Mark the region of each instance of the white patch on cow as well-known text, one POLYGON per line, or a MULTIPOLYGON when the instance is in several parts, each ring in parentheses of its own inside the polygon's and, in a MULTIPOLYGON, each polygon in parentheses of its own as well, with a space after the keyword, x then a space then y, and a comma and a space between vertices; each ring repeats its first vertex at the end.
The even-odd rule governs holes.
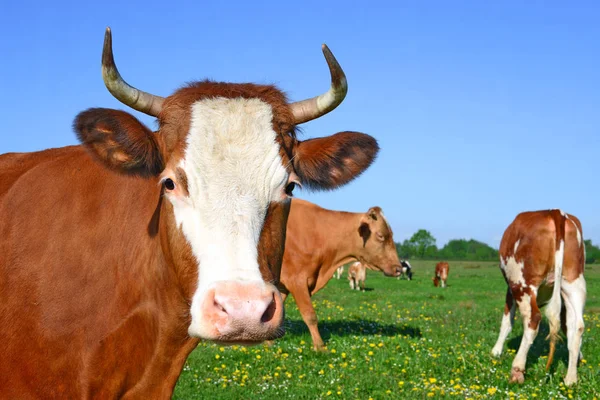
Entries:
POLYGON ((581 274, 578 278, 571 282, 563 280, 562 287, 562 291, 565 301, 567 332, 567 340, 569 351, 569 357, 568 368, 565 380, 565 385, 570 385, 577 382, 577 367, 578 359, 584 357, 581 353, 581 348, 582 336, 585 328, 583 314, 587 294, 585 277, 581 274))
POLYGON ((519 239, 515 242, 513 254, 516 254, 518 249, 518 247, 520 243, 520 239, 519 239))
POLYGON ((523 318, 524 332, 519 349, 512 364, 513 369, 517 368, 521 370, 525 369, 526 360, 527 354, 537 334, 537 329, 532 329, 528 326, 531 320, 531 298, 528 293, 524 293, 519 303, 519 310, 523 318))
POLYGON ((512 330, 514 324, 514 320, 516 305, 517 304, 513 301, 512 307, 508 314, 503 314, 500 331, 497 341, 492 350, 492 356, 499 357, 502 353, 504 344, 508 336, 512 330))
POLYGON ((568 220, 574 225, 576 232, 577 236, 578 246, 581 246, 582 242, 582 236, 581 232, 578 227, 576 223, 571 219, 567 217, 568 220))
POLYGON ((509 256, 504 264, 504 268, 505 274, 508 280, 512 284, 517 284, 522 287, 526 287, 526 283, 524 277, 524 262, 517 262, 514 256, 509 256))
POLYGON ((563 217, 566 217, 566 215, 561 209, 557 209, 561 214, 563 217))
POLYGON ((181 166, 187 175, 189 198, 179 199, 166 195, 173 205, 176 221, 190 245, 194 255, 199 264, 198 287, 193 297, 191 306, 192 326, 202 325, 201 304, 207 290, 217 282, 232 280, 250 281, 263 284, 257 259, 257 246, 269 203, 285 198, 282 194, 289 175, 282 164, 275 132, 272 127, 272 107, 258 99, 234 99, 216 98, 200 100, 192 105, 191 125, 187 140, 187 146, 181 166))

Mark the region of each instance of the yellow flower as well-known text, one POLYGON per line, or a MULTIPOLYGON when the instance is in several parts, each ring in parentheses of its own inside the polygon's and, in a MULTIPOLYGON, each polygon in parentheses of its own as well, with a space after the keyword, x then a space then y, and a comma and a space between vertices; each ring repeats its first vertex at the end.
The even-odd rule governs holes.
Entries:
POLYGON ((261 357, 260 355, 256 355, 256 359, 259 359, 260 361, 261 357))
POLYGON ((336 353, 336 349, 331 349, 331 353, 335 353, 334 354, 336 353))
POLYGON ((404 381, 399 381, 398 384, 398 386, 403 386, 404 385, 404 381))
POLYGON ((330 391, 329 391, 325 394, 328 396, 329 396, 333 393, 330 391))
POLYGON ((323 375, 324 374, 324 370, 322 368, 318 373, 319 375, 323 375))
POLYGON ((218 353, 216 356, 215 354, 215 359, 220 359, 220 355, 218 353))
POLYGON ((219 351, 223 352, 225 350, 224 347, 220 347, 219 350, 219 351))
POLYGON ((302 348, 299 348, 297 349, 298 353, 302 353, 303 349, 302 351, 302 348))
POLYGON ((437 382, 437 379, 435 378, 429 378, 429 382, 433 384, 437 382))
POLYGON ((436 393, 430 392, 426 395, 429 397, 433 397, 435 394, 436 393))
POLYGON ((497 392, 497 388, 493 387, 489 388, 488 387, 487 392, 488 394, 493 395, 497 392))
POLYGON ((341 356, 342 358, 346 358, 346 353, 344 352, 342 352, 341 356))

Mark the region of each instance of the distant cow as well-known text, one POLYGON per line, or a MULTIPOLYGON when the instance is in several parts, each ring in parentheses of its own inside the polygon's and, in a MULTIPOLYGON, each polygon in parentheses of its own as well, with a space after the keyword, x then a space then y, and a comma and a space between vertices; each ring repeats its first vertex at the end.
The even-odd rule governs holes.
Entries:
POLYGON ((412 271, 412 267, 410 264, 407 260, 401 260, 401 273, 398 277, 397 279, 401 279, 403 277, 408 280, 412 280, 412 275, 413 275, 412 271))
POLYGON ((440 282, 443 289, 444 288, 445 288, 447 283, 447 279, 449 271, 449 264, 446 262, 438 262, 435 269, 435 274, 433 278, 432 278, 434 286, 436 287, 440 286, 440 282))
POLYGON ((336 269, 335 277, 339 280, 343 274, 344 270, 344 265, 341 265, 340 267, 336 269))
POLYGON ((366 213, 353 213, 328 210, 303 200, 293 199, 291 205, 287 227, 287 231, 281 276, 280 289, 284 300, 289 292, 293 295, 303 319, 309 328, 315 350, 322 349, 324 344, 318 330, 316 313, 312 305, 310 297, 324 287, 331 278, 338 266, 357 259, 361 262, 367 264, 375 270, 382 271, 387 276, 396 276, 400 274, 401 268, 391 229, 379 207, 370 208, 366 213))
MULTIPOLYGON (((107 89, 124 104, 158 118, 155 133, 126 111, 96 108, 79 113, 73 125, 82 145, 25 153, 12 153, 0 155, 0 397, 4 399, 169 399, 188 356, 201 339, 229 343, 256 344, 282 335, 283 301, 277 287, 284 250, 286 226, 293 188, 298 182, 312 188, 333 189, 348 182, 370 165, 378 150, 377 142, 368 135, 348 132, 304 141, 297 140, 296 126, 332 111, 343 100, 347 89, 345 75, 327 48, 323 49, 332 76, 329 92, 292 104, 276 86, 203 81, 191 83, 165 98, 136 89, 122 79, 114 63, 110 30, 106 32, 101 68, 107 89)), ((26 113, 34 117, 37 106, 34 92, 26 113)))
POLYGON ((360 290, 365 291, 366 271, 366 266, 362 263, 357 261, 350 265, 348 272, 348 277, 350 288, 354 290, 360 290))
POLYGON ((584 326, 583 311, 586 299, 586 282, 584 276, 585 248, 581 224, 576 217, 558 210, 525 212, 518 215, 504 233, 500 247, 500 268, 508 285, 505 306, 498 339, 492 351, 493 356, 499 356, 502 352, 504 342, 512 329, 517 304, 523 319, 524 331, 520 346, 512 365, 510 381, 520 383, 524 381, 527 354, 537 334, 541 317, 540 307, 548 302, 545 313, 549 321, 550 332, 548 337, 550 341, 550 349, 546 367, 547 371, 552 363, 561 323, 568 339, 569 359, 565 385, 577 383, 577 363, 582 357, 580 350, 584 326))

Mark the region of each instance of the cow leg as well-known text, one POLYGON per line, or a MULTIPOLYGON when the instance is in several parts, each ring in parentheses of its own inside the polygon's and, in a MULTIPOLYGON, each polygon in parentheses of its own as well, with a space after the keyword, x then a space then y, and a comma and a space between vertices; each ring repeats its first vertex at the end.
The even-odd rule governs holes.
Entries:
MULTIPOLYGON (((523 320, 524 332, 519 349, 512 364, 510 383, 523 383, 527 354, 537 335, 541 318, 541 313, 537 305, 536 296, 530 289, 527 292, 522 294, 517 302, 523 320)), ((513 288, 513 294, 515 290, 519 288, 513 288)))
POLYGON ((299 310, 302 317, 309 329, 313 343, 313 349, 317 351, 323 350, 324 344, 318 329, 318 319, 316 313, 312 304, 308 288, 304 288, 304 290, 300 290, 299 292, 293 293, 295 299, 299 310))
POLYGON ((563 293, 566 311, 567 339, 569 352, 568 370, 565 379, 565 385, 571 385, 577 383, 577 367, 579 359, 583 357, 581 353, 581 345, 584 328, 583 312, 586 299, 586 282, 582 274, 576 280, 570 283, 563 279, 561 288, 563 293))
POLYGON ((504 311, 501 323, 500 332, 496 343, 492 350, 492 356, 498 357, 502 354, 503 348, 504 343, 512 330, 514 323, 514 319, 516 307, 510 288, 507 288, 506 298, 505 303, 504 311))
POLYGON ((354 290, 354 282, 352 278, 351 280, 350 278, 349 283, 351 290, 354 290))

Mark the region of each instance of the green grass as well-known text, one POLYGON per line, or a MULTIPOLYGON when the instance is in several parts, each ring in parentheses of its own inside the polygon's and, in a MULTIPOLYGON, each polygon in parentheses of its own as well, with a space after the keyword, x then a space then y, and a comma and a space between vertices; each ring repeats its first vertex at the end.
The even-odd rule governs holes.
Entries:
POLYGON ((496 263, 482 262, 450 262, 449 288, 434 288, 431 281, 435 262, 413 262, 414 281, 397 280, 369 271, 366 292, 350 291, 346 277, 340 280, 333 279, 313 299, 320 320, 319 327, 329 349, 329 353, 315 353, 312 349, 310 336, 291 297, 286 304, 286 335, 272 346, 240 347, 225 347, 203 342, 189 357, 174 393, 175 399, 283 399, 288 398, 307 399, 330 398, 350 399, 447 398, 580 398, 585 399, 600 398, 600 341, 595 340, 600 334, 600 296, 596 289, 600 283, 600 265, 587 266, 588 299, 585 316, 586 326, 583 342, 584 360, 578 369, 579 385, 566 389, 561 382, 566 372, 567 353, 566 340, 559 342, 553 367, 549 373, 545 372, 548 326, 544 318, 537 338, 529 353, 525 383, 521 385, 508 385, 511 364, 522 335, 522 325, 518 314, 514 329, 506 342, 504 355, 495 361, 489 354, 498 334, 506 287, 496 263))

